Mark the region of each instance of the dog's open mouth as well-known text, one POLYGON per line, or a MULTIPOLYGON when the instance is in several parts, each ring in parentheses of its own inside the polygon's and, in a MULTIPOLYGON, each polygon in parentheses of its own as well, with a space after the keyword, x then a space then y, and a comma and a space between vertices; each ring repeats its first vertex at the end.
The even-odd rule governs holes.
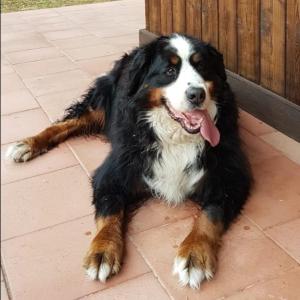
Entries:
POLYGON ((219 131, 215 125, 209 114, 207 110, 195 109, 191 111, 187 112, 180 112, 171 107, 168 103, 164 103, 171 118, 178 122, 188 133, 193 134, 200 133, 204 139, 208 141, 213 147, 217 145, 220 139, 220 135, 219 131))

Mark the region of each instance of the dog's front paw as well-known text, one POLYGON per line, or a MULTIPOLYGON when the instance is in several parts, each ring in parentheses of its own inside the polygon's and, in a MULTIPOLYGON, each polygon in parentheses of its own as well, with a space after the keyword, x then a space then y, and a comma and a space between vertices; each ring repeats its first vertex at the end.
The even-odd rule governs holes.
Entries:
POLYGON ((91 243, 90 248, 84 260, 84 266, 86 270, 86 273, 90 279, 95 280, 99 280, 104 283, 108 278, 120 271, 122 259, 123 247, 122 243, 106 239, 102 237, 100 232, 91 243))
POLYGON ((10 159, 16 162, 25 162, 31 159, 37 155, 34 153, 32 146, 28 141, 24 140, 25 141, 21 141, 14 144, 9 147, 6 153, 6 158, 9 159, 10 159))
POLYGON ((208 280, 212 279, 216 270, 217 262, 217 252, 218 246, 213 243, 205 236, 200 236, 199 238, 191 242, 189 241, 185 241, 181 244, 174 262, 173 273, 178 275, 180 284, 183 286, 189 285, 191 288, 196 289, 200 288, 200 285, 203 280, 208 280))

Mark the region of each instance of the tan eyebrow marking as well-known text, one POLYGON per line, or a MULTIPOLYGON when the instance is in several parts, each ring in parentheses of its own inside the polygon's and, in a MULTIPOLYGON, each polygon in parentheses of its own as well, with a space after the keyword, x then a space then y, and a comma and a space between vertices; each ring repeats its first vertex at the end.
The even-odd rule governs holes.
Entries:
POLYGON ((191 58, 192 62, 195 63, 199 63, 200 62, 202 58, 200 53, 196 52, 198 53, 194 53, 191 58))
POLYGON ((173 65, 177 65, 178 64, 180 60, 178 56, 176 55, 172 55, 171 54, 170 61, 173 65))

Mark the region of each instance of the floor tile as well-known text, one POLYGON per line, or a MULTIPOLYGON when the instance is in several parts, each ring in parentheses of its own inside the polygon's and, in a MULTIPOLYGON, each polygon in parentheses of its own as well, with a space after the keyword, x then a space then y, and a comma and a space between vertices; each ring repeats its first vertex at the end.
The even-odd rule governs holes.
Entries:
POLYGON ((91 137, 87 138, 83 137, 81 138, 77 138, 69 140, 68 143, 73 150, 77 158, 85 169, 88 174, 93 175, 94 170, 103 163, 103 162, 109 153, 111 149, 111 145, 102 139, 104 138, 96 137, 91 137))
POLYGON ((37 97, 37 100, 51 121, 53 122, 63 117, 66 108, 70 106, 73 103, 80 100, 81 96, 85 93, 86 89, 86 87, 84 88, 74 88, 70 90, 55 93, 47 94, 46 95, 37 97))
POLYGON ((123 267, 119 275, 111 279, 105 284, 88 280, 82 267, 82 261, 92 237, 91 233, 94 229, 93 217, 91 216, 85 218, 63 224, 14 239, 9 240, 2 243, 2 254, 4 265, 10 285, 13 298, 25 300, 39 299, 42 294, 44 299, 76 299, 97 291, 114 286, 130 279, 149 272, 149 269, 130 241, 127 242, 127 249, 123 267))
POLYGON ((298 299, 300 292, 299 277, 300 279, 300 269, 298 268, 294 270, 294 269, 275 279, 264 282, 258 283, 254 285, 249 287, 238 293, 225 299, 232 300, 241 300, 239 299, 247 300, 251 300, 255 299, 255 300, 278 299, 283 300, 294 299, 298 299))
POLYGON ((49 126, 50 123, 44 112, 40 109, 32 109, 34 110, 29 110, 22 112, 20 112, 9 115, 2 116, 1 125, 2 123, 2 130, 1 143, 5 144, 17 141, 39 133, 42 130, 49 126))
POLYGON ((300 143, 279 132, 275 132, 267 134, 261 136, 262 139, 269 144, 279 151, 280 151, 287 157, 293 161, 300 165, 300 143))
POLYGON ((1 63, 1 75, 4 76, 8 74, 14 74, 15 72, 15 71, 11 65, 10 64, 2 65, 1 63))
POLYGON ((288 253, 295 259, 300 263, 300 218, 297 219, 281 225, 275 226, 267 230, 266 231, 266 232, 270 238, 271 238, 277 243, 288 253))
POLYGON ((300 167, 281 155, 280 157, 272 158, 265 161, 260 164, 253 167, 253 171, 255 183, 249 200, 245 208, 245 213, 257 224, 262 228, 266 228, 278 224, 294 219, 300 216, 300 208, 299 204, 300 200, 300 188, 299 181, 300 167))
POLYGON ((137 278, 127 281, 115 287, 81 298, 87 300, 97 299, 114 300, 116 299, 121 300, 151 300, 155 299, 164 300, 170 299, 162 287, 157 280, 153 275, 149 273, 141 276, 137 278))
POLYGON ((258 136, 276 131, 274 128, 268 125, 262 121, 256 118, 252 115, 243 110, 239 110, 239 122, 240 126, 244 128, 250 132, 254 135, 258 136))
POLYGON ((6 114, 10 114, 26 110, 37 108, 39 108, 39 104, 36 101, 32 95, 28 90, 29 89, 21 89, 19 90, 13 91, 3 94, 2 93, 1 102, 1 113, 2 115, 6 114))
POLYGON ((259 280, 270 278, 277 276, 289 269, 296 266, 296 262, 266 237, 248 221, 244 218, 233 225, 225 237, 219 257, 219 267, 217 273, 212 281, 203 283, 200 290, 193 290, 189 288, 180 287, 176 279, 172 274, 172 266, 176 251, 180 243, 188 233, 191 227, 192 219, 188 219, 149 230, 132 236, 133 241, 153 270, 158 277, 160 281, 174 299, 207 299, 217 299, 224 296, 229 295, 259 280))
POLYGON ((36 30, 41 33, 52 32, 54 31, 75 29, 78 28, 75 24, 65 19, 63 19, 56 23, 50 23, 37 24, 36 26, 36 30))
POLYGON ((51 226, 93 213, 93 209, 91 203, 92 198, 90 181, 80 166, 76 166, 16 182, 2 186, 1 196, 2 200, 2 218, 1 239, 3 240, 18 236, 51 226))
POLYGON ((25 163, 16 163, 6 160, 5 155, 7 148, 12 144, 9 144, 1 147, 1 172, 2 184, 8 183, 35 176, 43 174, 68 167, 73 166, 78 164, 78 162, 68 147, 64 144, 59 145, 59 146, 45 154, 37 157, 32 160, 25 163))
POLYGON ((58 49, 54 47, 49 47, 45 48, 27 50, 9 53, 6 56, 9 61, 13 64, 17 64, 29 62, 42 60, 46 59, 55 58, 63 56, 62 52, 58 49))
POLYGON ((1 281, 1 299, 4 300, 9 300, 8 293, 7 295, 7 290, 5 284, 5 282, 3 281, 1 281))
POLYGON ((276 150, 263 141, 258 137, 255 136, 246 130, 242 128, 240 128, 240 134, 242 142, 242 148, 246 154, 251 164, 254 165, 259 164, 265 160, 274 157, 274 158, 281 155, 281 153, 276 150))
POLYGON ((190 201, 187 201, 179 206, 173 207, 168 206, 163 200, 157 199, 149 199, 143 206, 139 208, 133 217, 129 225, 129 233, 132 234, 138 233, 149 229, 173 222, 195 215, 199 214, 198 208, 195 204, 190 201))
POLYGON ((39 77, 51 74, 67 71, 76 69, 76 66, 72 61, 65 57, 61 57, 57 58, 45 59, 42 60, 30 62, 19 64, 14 65, 14 67, 17 73, 24 79, 39 77))
POLYGON ((55 40, 65 39, 70 38, 82 36, 89 34, 84 30, 79 28, 77 29, 73 29, 61 30, 49 32, 44 32, 43 35, 46 39, 50 41, 55 40))
POLYGON ((91 83, 91 79, 88 74, 83 72, 79 70, 73 70, 71 71, 63 72, 32 79, 26 79, 25 82, 27 86, 32 92, 36 96, 40 96, 52 93, 64 91, 76 88, 76 89, 83 88, 87 89, 90 83, 91 83))
POLYGON ((25 89, 25 86, 23 82, 19 76, 15 73, 10 73, 12 74, 5 74, 1 79, 1 95, 6 94, 4 93, 14 92, 23 89, 25 89))
POLYGON ((50 43, 42 38, 34 38, 30 39, 20 39, 12 41, 3 42, 2 45, 2 49, 3 53, 10 53, 10 52, 26 50, 48 47, 52 46, 50 43))
POLYGON ((82 70, 90 74, 96 78, 97 77, 102 75, 107 72, 111 70, 114 64, 114 62, 120 59, 122 55, 122 53, 118 53, 112 55, 100 57, 101 58, 96 58, 85 60, 81 60, 76 62, 77 66, 82 70))
POLYGON ((52 43, 61 49, 70 49, 86 47, 103 43, 103 40, 95 36, 96 35, 87 34, 87 35, 79 37, 65 39, 52 41, 52 43))
POLYGON ((65 52, 69 57, 76 61, 81 60, 88 59, 105 56, 121 52, 119 48, 113 45, 107 44, 102 44, 100 45, 88 46, 83 48, 71 49, 66 49, 65 52))

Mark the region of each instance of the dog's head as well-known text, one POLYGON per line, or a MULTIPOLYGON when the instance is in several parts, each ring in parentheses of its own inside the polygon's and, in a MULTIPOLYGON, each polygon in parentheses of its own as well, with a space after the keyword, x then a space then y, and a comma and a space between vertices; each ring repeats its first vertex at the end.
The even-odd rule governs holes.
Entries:
POLYGON ((149 109, 162 106, 167 110, 171 118, 178 122, 189 134, 201 133, 212 144, 217 144, 219 139, 218 134, 212 120, 215 116, 210 116, 208 111, 210 106, 215 105, 214 90, 226 80, 226 75, 222 55, 213 47, 196 39, 178 34, 174 34, 169 37, 161 37, 149 44, 138 49, 134 57, 130 67, 130 79, 131 83, 130 90, 130 95, 147 95, 147 97, 141 97, 142 101, 147 101, 143 105, 149 109))

